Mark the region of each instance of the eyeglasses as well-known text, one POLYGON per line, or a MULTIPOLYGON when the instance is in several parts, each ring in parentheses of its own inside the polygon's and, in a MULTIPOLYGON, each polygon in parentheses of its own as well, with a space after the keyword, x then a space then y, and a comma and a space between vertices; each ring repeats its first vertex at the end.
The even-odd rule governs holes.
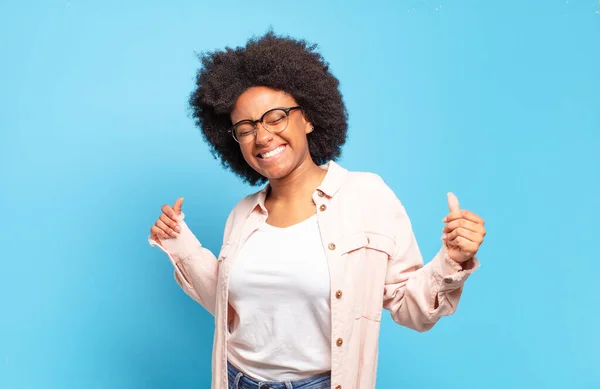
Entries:
POLYGON ((281 133, 287 128, 289 121, 289 115, 291 111, 302 108, 300 105, 287 108, 274 108, 264 113, 260 119, 256 120, 243 120, 234 124, 229 131, 232 133, 234 139, 241 144, 245 144, 253 142, 256 138, 258 130, 258 123, 261 123, 264 129, 273 134, 281 133))

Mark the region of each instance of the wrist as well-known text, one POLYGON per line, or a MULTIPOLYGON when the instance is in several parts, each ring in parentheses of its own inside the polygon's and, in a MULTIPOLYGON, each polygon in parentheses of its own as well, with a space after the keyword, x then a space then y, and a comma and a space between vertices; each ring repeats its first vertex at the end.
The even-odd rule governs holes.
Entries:
POLYGON ((452 259, 451 260, 458 264, 461 268, 462 271, 469 270, 473 269, 475 264, 474 258, 472 257, 463 262, 459 262, 455 261, 452 259))

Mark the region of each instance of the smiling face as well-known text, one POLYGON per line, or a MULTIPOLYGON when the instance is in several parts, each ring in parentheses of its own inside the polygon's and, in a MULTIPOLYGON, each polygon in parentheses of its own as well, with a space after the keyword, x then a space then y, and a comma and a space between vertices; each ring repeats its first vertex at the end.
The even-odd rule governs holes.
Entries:
MULTIPOLYGON (((301 109, 296 109, 289 112, 288 124, 284 131, 277 134, 269 132, 259 122, 256 137, 251 143, 241 143, 240 148, 246 162, 256 171, 268 179, 271 180, 284 178, 305 162, 312 162, 309 150, 307 136, 312 130, 312 126, 306 119, 301 109)), ((267 87, 251 87, 239 96, 230 115, 232 123, 237 123, 243 120, 256 120, 261 118, 264 113, 274 108, 286 108, 293 107, 298 105, 292 96, 282 91, 278 91, 267 87)))

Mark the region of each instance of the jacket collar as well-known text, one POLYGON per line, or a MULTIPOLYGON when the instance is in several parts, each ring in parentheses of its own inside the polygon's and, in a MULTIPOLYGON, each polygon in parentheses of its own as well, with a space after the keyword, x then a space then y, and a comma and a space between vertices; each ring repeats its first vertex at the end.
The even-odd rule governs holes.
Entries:
MULTIPOLYGON (((343 184, 347 175, 348 171, 334 161, 330 161, 318 167, 327 171, 326 175, 324 179, 317 189, 323 192, 327 197, 334 197, 343 184)), ((269 183, 265 187, 254 195, 251 206, 251 210, 253 210, 258 206, 265 213, 267 212, 264 204, 269 190, 269 183)))
POLYGON ((328 171, 322 183, 317 189, 322 191, 329 197, 334 197, 343 184, 346 178, 348 171, 335 162, 331 161, 319 167, 323 169, 328 171))

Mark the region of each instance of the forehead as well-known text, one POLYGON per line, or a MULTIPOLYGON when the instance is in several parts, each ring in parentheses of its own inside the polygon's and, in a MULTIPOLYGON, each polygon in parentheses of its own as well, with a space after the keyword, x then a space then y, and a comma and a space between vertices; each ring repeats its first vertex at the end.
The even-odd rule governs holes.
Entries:
POLYGON ((238 97, 230 116, 233 123, 247 119, 258 119, 267 111, 273 108, 286 107, 296 105, 294 98, 290 94, 283 91, 276 90, 266 87, 253 87, 248 89, 238 97))

